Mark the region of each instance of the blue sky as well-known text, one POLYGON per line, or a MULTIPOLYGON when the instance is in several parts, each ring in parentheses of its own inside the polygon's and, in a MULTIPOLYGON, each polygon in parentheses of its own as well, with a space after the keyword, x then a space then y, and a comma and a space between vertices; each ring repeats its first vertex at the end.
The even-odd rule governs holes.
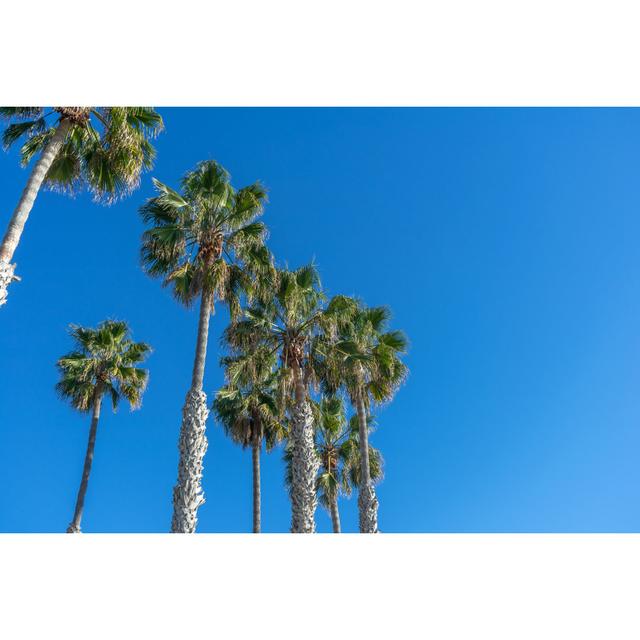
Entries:
MULTIPOLYGON (((39 195, 15 258, 22 281, 11 288, 8 304, 0 312, 0 363, 2 370, 0 413, 0 532, 62 532, 71 518, 86 446, 89 421, 55 397, 55 360, 72 346, 65 330, 69 322, 93 325, 108 317, 128 320, 136 338, 151 343, 150 382, 141 411, 103 412, 83 522, 85 532, 164 532, 169 529, 181 406, 189 385, 197 325, 196 310, 185 310, 139 269, 138 252, 142 226, 136 209, 151 193, 151 175, 172 186, 200 160, 214 158, 228 168, 237 187, 261 179, 270 190, 265 216, 275 257, 293 267, 315 259, 327 292, 359 295, 370 305, 387 304, 393 309, 393 326, 408 333, 410 377, 392 404, 377 411, 379 428, 371 439, 386 459, 385 478, 379 488, 381 529, 386 532, 543 532, 640 531, 640 254, 636 241, 640 228, 640 111, 631 109, 161 109, 167 129, 157 142, 157 164, 133 196, 107 209, 93 204, 86 194, 73 199, 47 192, 39 195)), ((251 528, 251 459, 210 420, 204 482, 207 501, 198 514, 200 532, 248 532, 251 528)), ((263 530, 288 531, 291 513, 283 485, 280 452, 263 456, 263 530)), ((28 177, 13 152, 0 154, 0 196, 2 231, 28 177)), ((205 386, 210 398, 221 383, 219 337, 227 316, 220 310, 213 318, 205 386)), ((344 530, 357 531, 357 499, 340 502, 344 530)), ((330 519, 320 507, 317 515, 318 531, 330 531, 330 519)))

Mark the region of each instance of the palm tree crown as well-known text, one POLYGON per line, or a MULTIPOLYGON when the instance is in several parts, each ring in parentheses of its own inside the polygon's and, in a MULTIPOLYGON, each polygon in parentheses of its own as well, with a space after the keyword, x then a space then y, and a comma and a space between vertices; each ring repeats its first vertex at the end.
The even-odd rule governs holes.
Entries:
POLYGON ((231 185, 229 173, 215 161, 204 161, 182 178, 182 194, 154 179, 158 195, 148 201, 140 210, 144 222, 152 226, 143 234, 142 253, 143 266, 149 275, 162 278, 164 286, 171 286, 177 299, 188 306, 205 289, 228 304, 232 315, 238 315, 240 308, 240 296, 242 292, 256 293, 258 279, 252 279, 251 275, 268 273, 271 265, 270 256, 264 244, 266 226, 256 219, 262 214, 267 192, 258 182, 236 191, 231 185))
POLYGON ((151 168, 156 152, 150 141, 163 129, 162 117, 151 107, 53 107, 48 111, 43 107, 0 107, 0 116, 10 121, 2 136, 2 143, 6 149, 23 138, 20 154, 22 164, 27 165, 35 155, 43 150, 54 135, 57 128, 63 122, 68 124, 68 132, 62 145, 46 174, 45 183, 52 187, 73 192, 85 185, 92 193, 96 201, 111 202, 130 193, 138 186, 142 170, 151 168))
POLYGON ((245 318, 232 324, 225 330, 225 340, 230 347, 246 355, 236 363, 235 368, 255 366, 257 360, 276 353, 280 355, 281 366, 278 380, 280 389, 279 407, 284 411, 293 391, 294 371, 301 372, 300 380, 305 388, 313 376, 310 357, 314 335, 323 318, 321 306, 324 296, 320 288, 320 279, 315 266, 310 264, 293 271, 285 269, 277 269, 271 297, 266 300, 259 300, 245 311, 245 318))
POLYGON ((102 323, 95 329, 72 326, 70 333, 76 344, 76 349, 59 359, 57 364, 61 377, 55 388, 62 398, 69 400, 73 407, 81 411, 89 411, 93 406, 98 395, 109 393, 115 411, 120 398, 125 398, 132 408, 139 408, 148 377, 148 371, 137 367, 150 353, 150 347, 142 342, 133 342, 129 336, 129 328, 125 322, 108 320, 102 323))
POLYGON ((222 363, 225 367, 228 382, 217 393, 213 403, 213 409, 218 420, 229 437, 244 448, 264 441, 268 451, 285 437, 285 427, 280 415, 275 392, 277 376, 275 369, 275 358, 263 359, 253 358, 253 366, 246 366, 247 358, 241 356, 234 358, 223 358, 222 363))
POLYGON ((407 339, 403 332, 397 330, 387 331, 391 311, 386 306, 367 307, 355 299, 337 295, 328 306, 327 312, 337 311, 331 315, 335 322, 331 326, 333 335, 322 335, 321 346, 315 351, 324 355, 317 363, 327 391, 334 393, 343 385, 354 403, 360 391, 367 410, 371 400, 378 404, 390 401, 408 373, 408 369, 399 356, 407 352, 407 339))

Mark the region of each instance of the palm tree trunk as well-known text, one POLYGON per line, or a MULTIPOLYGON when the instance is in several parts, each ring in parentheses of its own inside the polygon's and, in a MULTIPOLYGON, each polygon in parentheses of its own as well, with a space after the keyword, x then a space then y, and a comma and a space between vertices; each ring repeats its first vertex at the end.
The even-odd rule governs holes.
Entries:
POLYGON ((208 338, 209 321, 213 308, 214 300, 213 293, 203 289, 201 300, 196 351, 193 370, 191 387, 186 397, 183 409, 183 415, 178 447, 179 451, 178 479, 173 492, 173 514, 171 528, 171 533, 194 533, 197 525, 197 510, 205 501, 201 485, 204 455, 207 449, 206 422, 209 413, 206 394, 202 391, 208 338))
POLYGON ((315 450, 314 439, 314 430, 312 412, 306 397, 304 385, 300 368, 294 364, 293 371, 295 386, 295 404, 292 414, 292 424, 291 433, 292 445, 291 484, 292 518, 291 533, 315 533, 315 513, 317 505, 316 484, 316 477, 319 466, 319 460, 315 450))
POLYGON ((253 480, 253 533, 260 533, 261 529, 261 492, 260 469, 260 464, 261 442, 254 442, 252 448, 253 480))
POLYGON ((367 419, 364 401, 364 390, 361 384, 357 393, 356 406, 359 428, 359 437, 361 472, 361 478, 358 503, 359 509, 359 525, 361 533, 377 533, 378 529, 377 518, 378 502, 373 485, 370 478, 368 433, 367 419))
POLYGON ((333 533, 341 533, 340 517, 339 515, 337 493, 330 496, 330 509, 333 529, 333 533))
POLYGON ((96 389, 94 397, 92 418, 87 449, 86 453, 81 481, 77 497, 73 519, 67 529, 67 533, 81 533, 81 521, 83 513, 85 499, 94 453, 97 429, 100 415, 103 390, 99 385, 96 389))
POLYGON ((18 279, 14 274, 16 264, 11 264, 11 260, 17 247, 25 225, 41 186, 52 164, 59 152, 72 125, 71 121, 67 119, 62 119, 53 135, 44 148, 30 175, 17 206, 10 221, 0 247, 0 307, 6 303, 9 284, 14 280, 18 279))

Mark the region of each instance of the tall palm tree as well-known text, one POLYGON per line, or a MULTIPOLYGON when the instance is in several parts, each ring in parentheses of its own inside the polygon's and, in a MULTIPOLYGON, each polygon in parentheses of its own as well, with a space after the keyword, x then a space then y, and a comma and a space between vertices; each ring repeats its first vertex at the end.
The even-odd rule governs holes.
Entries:
POLYGON ((314 428, 309 393, 309 387, 313 374, 311 364, 310 351, 317 328, 322 320, 321 304, 324 299, 317 271, 313 265, 308 265, 295 270, 279 269, 276 274, 271 299, 261 300, 246 310, 244 319, 230 325, 225 334, 226 342, 233 348, 251 355, 257 337, 268 353, 279 353, 281 363, 279 379, 279 404, 281 410, 288 409, 291 427, 289 437, 292 455, 292 518, 291 531, 295 533, 313 533, 315 529, 315 513, 317 502, 315 482, 319 464, 314 445, 314 428))
POLYGON ((150 347, 142 342, 133 342, 130 338, 130 331, 126 323, 109 320, 101 323, 95 330, 72 325, 70 333, 75 343, 75 349, 58 360, 57 365, 60 375, 56 388, 59 395, 70 402, 75 409, 85 412, 92 411, 92 417, 85 460, 73 518, 66 533, 79 533, 90 472, 94 455, 96 436, 103 396, 109 393, 114 412, 121 397, 126 398, 132 409, 139 408, 148 378, 148 371, 137 367, 149 355, 150 347))
POLYGON ((367 307, 356 300, 338 295, 329 303, 327 311, 336 310, 332 315, 334 322, 329 335, 325 334, 315 352, 323 352, 319 367, 325 387, 331 393, 344 386, 357 413, 359 429, 360 464, 359 485, 359 524, 361 533, 376 533, 378 529, 377 515, 378 503, 372 480, 368 438, 367 416, 371 404, 390 401, 409 371, 400 358, 407 350, 407 339, 401 331, 386 331, 391 314, 387 307, 367 307))
POLYGON ((192 533, 196 530, 198 508, 205 502, 201 486, 203 460, 207 446, 205 429, 209 411, 203 385, 210 317, 217 299, 228 306, 232 319, 240 313, 240 298, 243 292, 250 296, 256 293, 262 278, 271 270, 271 257, 264 244, 266 227, 257 219, 262 213, 267 194, 259 182, 236 191, 232 186, 228 172, 214 160, 200 163, 182 178, 180 193, 154 179, 157 195, 140 208, 143 220, 149 227, 143 234, 141 251, 143 267, 150 276, 162 278, 164 286, 170 286, 176 299, 188 307, 198 300, 200 305, 197 339, 191 385, 184 404, 179 442, 178 480, 173 493, 172 532, 192 533))
POLYGON ((275 357, 258 359, 258 366, 247 368, 242 361, 245 357, 223 359, 226 369, 227 384, 219 390, 213 403, 213 411, 229 437, 244 448, 250 446, 252 451, 253 495, 253 533, 261 533, 261 495, 260 458, 263 441, 268 452, 285 437, 284 422, 280 419, 275 392, 276 386, 275 357))
POLYGON ((20 151, 22 165, 26 166, 35 155, 39 154, 20 199, 10 220, 0 247, 0 306, 6 303, 9 283, 20 278, 14 275, 16 265, 11 262, 38 193, 43 184, 71 193, 85 186, 92 192, 96 201, 109 203, 129 193, 138 186, 142 171, 151 167, 156 152, 150 142, 163 127, 162 118, 150 107, 55 107, 46 112, 44 107, 0 107, 0 116, 11 121, 3 133, 2 140, 5 149, 21 139, 26 139, 20 151))

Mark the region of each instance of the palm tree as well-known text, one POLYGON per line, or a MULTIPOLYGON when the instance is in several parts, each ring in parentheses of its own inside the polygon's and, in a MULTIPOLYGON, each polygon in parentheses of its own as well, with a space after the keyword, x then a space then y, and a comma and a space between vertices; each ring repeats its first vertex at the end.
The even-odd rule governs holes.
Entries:
POLYGON ((61 377, 55 388, 60 396, 69 401, 75 409, 85 412, 92 411, 92 417, 84 466, 73 517, 66 533, 79 533, 90 472, 94 455, 95 443, 103 396, 109 393, 114 412, 121 397, 126 398, 132 409, 139 408, 148 378, 148 371, 137 367, 149 355, 150 347, 143 342, 133 342, 130 338, 130 331, 126 323, 108 320, 103 322, 95 329, 71 326, 70 334, 75 342, 75 349, 58 360, 57 365, 61 377))
POLYGON ((268 452, 285 437, 284 421, 280 420, 275 393, 276 387, 275 357, 271 356, 258 361, 258 367, 247 368, 242 361, 244 357, 223 359, 223 363, 226 367, 227 384, 219 390, 213 403, 213 409, 226 434, 234 441, 244 448, 250 446, 252 450, 253 496, 253 533, 261 533, 261 501, 260 458, 263 441, 268 452))
POLYGON ((5 149, 22 138, 27 138, 20 151, 22 165, 26 166, 35 155, 39 154, 20 199, 13 213, 0 247, 0 306, 6 303, 9 283, 20 278, 14 275, 16 265, 11 262, 34 202, 43 183, 63 191, 74 192, 85 185, 92 192, 96 201, 110 203, 129 193, 138 186, 142 171, 151 167, 156 152, 149 141, 163 128, 162 118, 150 107, 56 107, 45 113, 44 107, 0 107, 0 116, 12 121, 1 136, 5 149))
POLYGON ((282 411, 288 408, 291 426, 289 438, 292 455, 292 518, 291 531, 295 533, 313 533, 315 529, 315 513, 317 502, 315 483, 319 464, 314 445, 314 428, 309 395, 309 387, 313 374, 310 355, 314 335, 322 319, 321 303, 324 297, 321 291, 318 273, 313 265, 306 265, 294 271, 283 269, 277 271, 270 300, 261 300, 246 310, 244 319, 230 325, 225 334, 226 341, 231 347, 249 355, 255 351, 256 340, 270 353, 279 353, 281 362, 279 381, 279 405, 282 411))
POLYGON ((216 299, 228 305, 232 320, 240 313, 240 298, 243 292, 251 296, 257 292, 262 277, 271 271, 271 258, 264 244, 266 229, 263 223, 255 219, 262 214, 267 195, 264 189, 258 182, 237 191, 232 187, 228 172, 215 161, 205 161, 183 176, 181 194, 154 179, 158 195, 150 199, 140 210, 144 222, 151 227, 142 234, 142 266, 151 277, 162 277, 164 286, 170 286, 176 299, 189 307, 199 298, 200 304, 198 331, 191 385, 184 404, 179 442, 178 480, 173 493, 172 532, 192 533, 196 530, 198 508, 205 502, 201 486, 203 460, 207 446, 205 430, 209 411, 203 385, 210 316, 213 312, 216 299))
POLYGON ((349 438, 351 434, 346 421, 344 404, 341 398, 335 396, 323 398, 318 402, 314 402, 312 406, 315 420, 316 451, 320 461, 320 470, 317 478, 316 489, 320 503, 330 514, 334 533, 340 533, 341 529, 338 505, 338 497, 340 493, 350 495, 350 485, 347 470, 354 452, 355 448, 349 445, 349 438))
MULTIPOLYGON (((330 514, 334 533, 340 533, 341 529, 338 505, 338 499, 340 495, 350 496, 354 488, 359 487, 361 474, 361 458, 359 440, 359 421, 357 415, 353 415, 349 421, 346 420, 344 401, 338 396, 323 396, 320 402, 314 402, 313 406, 316 428, 316 450, 321 462, 321 466, 317 481, 317 489, 319 501, 330 514)), ((370 478, 374 484, 382 478, 383 459, 379 451, 369 445, 370 478)), ((369 433, 373 425, 373 418, 369 417, 366 422, 369 433)))
POLYGON ((368 438, 367 415, 371 403, 383 403, 392 399, 397 389, 406 377, 408 370, 399 357, 407 351, 407 339, 401 331, 386 331, 391 314, 387 307, 366 307, 356 300, 342 296, 336 296, 328 306, 327 311, 334 321, 330 331, 322 336, 321 343, 315 351, 323 353, 318 367, 325 387, 331 393, 344 386, 357 413, 359 429, 360 464, 359 485, 359 508, 360 532, 365 533, 376 533, 378 529, 377 519, 378 503, 372 480, 368 438))

